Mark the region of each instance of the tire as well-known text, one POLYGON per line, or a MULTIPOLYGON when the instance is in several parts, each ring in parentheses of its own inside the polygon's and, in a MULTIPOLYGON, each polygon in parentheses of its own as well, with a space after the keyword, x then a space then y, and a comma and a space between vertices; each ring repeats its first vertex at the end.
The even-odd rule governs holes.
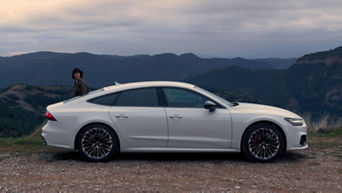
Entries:
POLYGON ((107 126, 99 124, 92 124, 82 129, 78 136, 76 143, 77 143, 77 148, 84 159, 91 162, 103 162, 107 161, 113 157, 113 155, 117 153, 118 141, 116 136, 112 129, 107 126))
POLYGON ((269 123, 259 123, 250 127, 246 132, 243 138, 242 145, 242 149, 245 156, 253 162, 261 162, 263 163, 270 162, 280 157, 284 153, 285 149, 285 138, 283 134, 278 127, 273 124, 269 123))

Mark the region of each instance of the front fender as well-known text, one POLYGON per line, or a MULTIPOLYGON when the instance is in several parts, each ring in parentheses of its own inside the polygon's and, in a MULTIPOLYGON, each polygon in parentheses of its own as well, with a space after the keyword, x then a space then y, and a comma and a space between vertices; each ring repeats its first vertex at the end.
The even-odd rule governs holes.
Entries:
POLYGON ((233 115, 232 117, 233 121, 232 132, 233 130, 232 139, 233 139, 232 144, 232 148, 235 149, 240 149, 241 147, 241 143, 243 135, 248 128, 252 125, 259 122, 269 122, 275 124, 280 127, 280 129, 284 132, 285 136, 286 140, 287 139, 288 133, 280 117, 267 116, 252 116, 244 115, 240 114, 242 115, 233 115))

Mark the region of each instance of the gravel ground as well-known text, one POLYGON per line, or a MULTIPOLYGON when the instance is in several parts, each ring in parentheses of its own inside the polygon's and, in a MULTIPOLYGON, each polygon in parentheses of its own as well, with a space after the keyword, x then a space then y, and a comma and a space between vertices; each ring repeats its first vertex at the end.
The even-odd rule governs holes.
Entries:
POLYGON ((322 139, 317 138, 309 149, 286 153, 281 159, 269 164, 252 163, 245 159, 242 155, 234 153, 228 153, 163 154, 122 154, 114 160, 104 163, 88 163, 83 161, 77 152, 63 151, 32 153, 27 152, 10 154, 0 150, 0 192, 342 192, 342 144, 334 145, 334 141, 342 139, 324 139, 331 141, 327 143, 321 143, 322 139))

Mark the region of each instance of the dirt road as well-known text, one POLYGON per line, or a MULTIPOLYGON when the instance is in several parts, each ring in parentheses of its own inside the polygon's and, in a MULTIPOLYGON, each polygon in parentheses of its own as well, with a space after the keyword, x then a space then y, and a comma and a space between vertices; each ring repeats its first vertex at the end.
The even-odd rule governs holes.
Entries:
POLYGON ((316 138, 310 141, 312 145, 309 149, 287 153, 283 158, 272 163, 265 164, 251 163, 239 154, 230 154, 220 153, 210 154, 206 153, 186 154, 122 154, 116 159, 106 163, 88 163, 83 161, 77 153, 68 151, 49 151, 37 153, 28 152, 8 153, 4 149, 0 151, 0 192, 21 192, 25 191, 42 192, 162 192, 342 192, 342 147, 341 138, 330 138, 326 139, 316 138))

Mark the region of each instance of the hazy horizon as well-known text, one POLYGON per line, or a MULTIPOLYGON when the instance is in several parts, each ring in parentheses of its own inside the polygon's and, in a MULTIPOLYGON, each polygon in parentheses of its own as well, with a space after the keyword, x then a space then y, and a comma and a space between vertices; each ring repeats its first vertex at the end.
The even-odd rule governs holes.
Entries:
POLYGON ((65 54, 70 54, 85 53, 97 55, 119 56, 126 57, 136 56, 141 55, 145 55, 152 56, 166 54, 174 54, 178 56, 185 54, 193 54, 199 57, 204 59, 217 58, 228 59, 241 58, 253 60, 258 59, 273 59, 271 58, 278 59, 296 59, 300 57, 262 57, 250 58, 238 56, 227 57, 213 56, 202 56, 195 53, 189 52, 182 53, 178 54, 170 52, 159 53, 153 54, 145 54, 143 53, 139 54, 125 55, 111 54, 95 53, 83 51, 76 52, 72 52, 54 51, 45 50, 41 50, 39 51, 35 51, 22 53, 18 53, 13 55, 1 56, 0 57, 11 57, 23 55, 32 54, 42 52, 58 53, 65 54))
POLYGON ((311 0, 298 1, 294 0, 276 1, 261 0, 257 1, 237 0, 150 0, 143 1, 135 0, 130 1, 122 0, 76 0, 72 1, 62 0, 37 0, 33 1, 21 0, 5 0, 0 3, 0 9, 2 16, 0 23, 0 56, 10 56, 44 50, 69 53, 82 52, 88 52, 96 54, 121 55, 127 56, 141 54, 153 55, 163 53, 172 53, 179 54, 191 52, 201 57, 208 58, 218 57, 223 58, 243 57, 252 59, 257 58, 297 58, 308 53, 332 49, 341 45, 342 35, 342 16, 339 12, 342 8, 342 1, 332 0, 327 1, 311 0))

